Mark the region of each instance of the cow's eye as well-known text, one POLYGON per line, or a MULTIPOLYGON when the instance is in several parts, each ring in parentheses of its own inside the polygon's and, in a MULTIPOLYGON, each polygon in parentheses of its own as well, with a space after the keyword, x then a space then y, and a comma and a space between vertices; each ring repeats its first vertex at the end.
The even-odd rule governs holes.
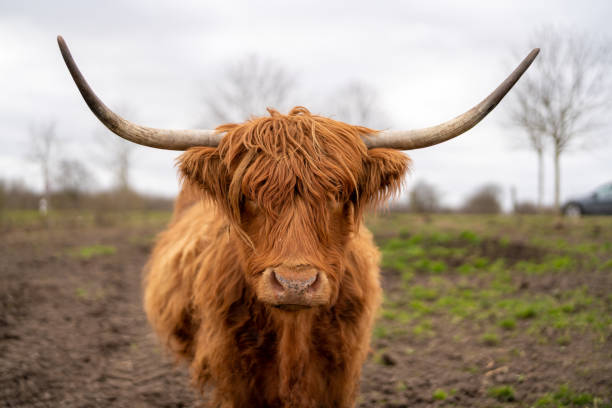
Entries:
POLYGON ((245 209, 249 212, 254 213, 252 212, 257 212, 259 209, 259 207, 255 201, 248 199, 246 199, 244 205, 245 209))
POLYGON ((333 211, 337 211, 341 210, 344 206, 345 203, 338 197, 334 197, 328 200, 328 208, 333 211))

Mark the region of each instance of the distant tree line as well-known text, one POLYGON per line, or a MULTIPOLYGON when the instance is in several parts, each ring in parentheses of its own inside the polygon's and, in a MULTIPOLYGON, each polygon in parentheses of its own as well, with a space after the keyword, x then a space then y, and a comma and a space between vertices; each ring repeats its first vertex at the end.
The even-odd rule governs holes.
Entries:
MULTIPOLYGON (((397 211, 406 211, 424 215, 439 213, 491 214, 499 214, 503 212, 502 199, 502 189, 499 185, 492 183, 485 184, 477 188, 465 198, 459 206, 453 208, 443 203, 441 191, 435 186, 428 182, 423 180, 418 180, 410 190, 408 194, 407 201, 397 201, 391 204, 391 209, 397 211)), ((539 211, 536 204, 528 201, 518 203, 513 202, 510 212, 518 214, 533 214, 539 211)))
MULTIPOLYGON (((132 190, 112 190, 99 192, 85 191, 79 189, 64 187, 50 190, 47 199, 51 202, 51 209, 64 210, 70 209, 81 210, 110 211, 131 210, 171 210, 174 199, 141 194, 132 190)), ((24 183, 15 181, 11 182, 0 180, 0 210, 38 210, 41 197, 40 193, 28 187, 24 183)))

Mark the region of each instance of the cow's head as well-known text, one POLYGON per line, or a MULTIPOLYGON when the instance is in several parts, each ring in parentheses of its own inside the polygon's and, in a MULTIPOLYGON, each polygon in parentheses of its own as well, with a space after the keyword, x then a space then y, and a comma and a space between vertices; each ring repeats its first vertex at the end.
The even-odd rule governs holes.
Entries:
POLYGON ((190 149, 179 159, 182 175, 216 203, 230 220, 230 228, 238 238, 244 270, 259 299, 273 305, 288 309, 328 304, 335 299, 344 268, 343 256, 349 236, 357 229, 364 206, 381 201, 396 190, 408 166, 408 158, 399 151, 391 149, 367 149, 361 138, 374 131, 310 114, 306 108, 296 107, 287 116, 270 109, 270 116, 253 119, 241 124, 220 126, 217 130, 226 134, 217 147, 199 147, 190 149))
POLYGON ((453 138, 473 127, 497 105, 535 58, 539 50, 533 50, 498 88, 472 109, 450 121, 430 128, 406 131, 388 131, 378 132, 310 114, 305 108, 296 107, 287 116, 270 109, 270 116, 253 119, 241 124, 223 125, 214 130, 165 130, 138 126, 120 117, 106 107, 90 88, 76 66, 63 39, 57 38, 65 61, 81 93, 91 110, 111 131, 128 140, 151 147, 187 151, 178 159, 184 180, 199 187, 205 198, 215 202, 228 218, 230 231, 239 243, 240 259, 247 274, 246 278, 260 300, 283 309, 291 310, 333 303, 337 296, 344 269, 343 252, 351 234, 356 231, 365 207, 382 201, 398 189, 410 160, 398 151, 427 147, 453 138))

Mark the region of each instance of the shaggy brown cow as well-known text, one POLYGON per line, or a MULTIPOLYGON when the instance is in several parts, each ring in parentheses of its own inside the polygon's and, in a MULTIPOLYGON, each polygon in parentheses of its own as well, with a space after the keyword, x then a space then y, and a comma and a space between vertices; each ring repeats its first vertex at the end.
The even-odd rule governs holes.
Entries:
POLYGON ((61 37, 57 39, 71 74, 90 108, 107 127, 126 139, 149 146, 172 149, 188 149, 178 160, 183 185, 170 226, 159 238, 146 270, 145 308, 150 321, 161 338, 176 355, 190 363, 193 380, 203 393, 207 384, 215 386, 214 406, 230 407, 351 407, 355 403, 361 367, 368 352, 371 327, 381 298, 378 264, 379 254, 362 220, 363 210, 384 201, 398 189, 411 160, 397 149, 419 148, 445 141, 471 128, 493 108, 518 79, 538 53, 535 49, 497 90, 469 112, 435 128, 406 132, 379 132, 314 115, 301 106, 284 115, 269 108, 270 116, 218 127, 215 131, 162 130, 141 127, 126 121, 107 109, 84 81, 61 37))

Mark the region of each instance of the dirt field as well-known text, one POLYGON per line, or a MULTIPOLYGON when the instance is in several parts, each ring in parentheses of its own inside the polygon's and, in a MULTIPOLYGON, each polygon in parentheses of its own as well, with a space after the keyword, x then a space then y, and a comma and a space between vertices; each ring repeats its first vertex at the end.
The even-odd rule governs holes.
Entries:
MULTIPOLYGON (((383 284, 387 296, 373 338, 373 350, 362 376, 359 407, 612 407, 612 218, 589 218, 568 224, 551 218, 523 217, 434 216, 431 220, 397 213, 369 220, 383 252, 383 284)), ((0 407, 195 407, 203 405, 191 389, 185 368, 173 366, 158 345, 147 324, 141 305, 141 272, 156 233, 162 229, 168 215, 155 213, 100 218, 89 215, 52 217, 47 228, 31 214, 17 214, 3 220, 0 243, 0 407)))

